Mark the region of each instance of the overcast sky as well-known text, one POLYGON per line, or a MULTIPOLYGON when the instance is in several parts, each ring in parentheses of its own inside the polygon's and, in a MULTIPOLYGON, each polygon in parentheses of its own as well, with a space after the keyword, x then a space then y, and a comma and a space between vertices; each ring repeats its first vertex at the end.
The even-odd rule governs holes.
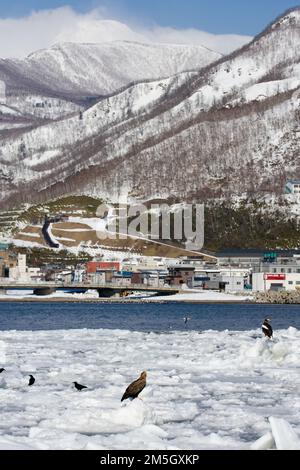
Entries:
POLYGON ((200 44, 223 53, 227 53, 249 41, 252 36, 260 32, 267 24, 293 4, 286 0, 254 0, 250 1, 224 0, 86 0, 9 0, 0 0, 0 57, 23 57, 36 50, 48 47, 56 43, 65 41, 78 42, 104 42, 116 40, 150 41, 159 42, 200 44))

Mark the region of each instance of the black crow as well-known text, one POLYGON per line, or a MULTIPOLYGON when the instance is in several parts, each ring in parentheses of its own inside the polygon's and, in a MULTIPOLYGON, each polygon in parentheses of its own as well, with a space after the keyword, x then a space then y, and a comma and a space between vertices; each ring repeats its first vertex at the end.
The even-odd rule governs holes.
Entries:
POLYGON ((74 383, 76 389, 79 391, 81 391, 82 389, 89 388, 85 386, 77 383, 78 382, 73 382, 73 385, 74 383))

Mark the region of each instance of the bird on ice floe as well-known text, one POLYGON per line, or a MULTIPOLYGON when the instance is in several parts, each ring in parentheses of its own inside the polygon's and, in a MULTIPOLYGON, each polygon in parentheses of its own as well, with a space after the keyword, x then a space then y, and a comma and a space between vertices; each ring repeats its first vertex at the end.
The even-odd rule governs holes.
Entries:
POLYGON ((31 374, 30 377, 29 381, 28 386, 32 386, 35 382, 35 379, 31 374))
POLYGON ((264 334, 264 335, 270 339, 272 339, 273 335, 273 330, 270 324, 271 319, 267 319, 269 318, 265 319, 262 325, 262 330, 264 334))
POLYGON ((74 383, 76 389, 79 391, 83 390, 81 389, 89 388, 76 382, 73 382, 73 385, 74 383))
POLYGON ((0 368, 0 373, 2 373, 3 371, 7 371, 3 368, 0 368))
POLYGON ((129 398, 134 399, 138 397, 138 396, 145 387, 146 385, 147 371, 146 373, 145 371, 141 373, 140 377, 129 385, 126 390, 122 397, 121 402, 129 398))

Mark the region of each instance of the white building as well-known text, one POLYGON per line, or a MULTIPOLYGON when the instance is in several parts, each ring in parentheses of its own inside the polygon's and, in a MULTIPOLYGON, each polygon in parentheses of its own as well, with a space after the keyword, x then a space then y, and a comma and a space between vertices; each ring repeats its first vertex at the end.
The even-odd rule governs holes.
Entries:
POLYGON ((234 268, 230 267, 226 268, 225 267, 220 269, 220 274, 222 282, 225 283, 225 292, 243 292, 249 283, 250 270, 246 268, 234 268))
POLYGON ((286 193, 289 194, 300 194, 300 180, 290 180, 292 181, 288 181, 286 185, 286 193))
POLYGON ((18 263, 16 267, 10 269, 9 274, 9 279, 14 281, 21 282, 28 282, 39 281, 41 278, 41 273, 40 268, 36 268, 28 267, 26 263, 26 255, 24 254, 18 254, 18 263))
POLYGON ((201 268, 196 267, 195 274, 195 286, 198 287, 202 285, 207 288, 220 288, 225 289, 226 292, 243 292, 246 286, 249 282, 250 270, 247 268, 221 267, 205 267, 201 268))
POLYGON ((270 273, 260 272, 258 273, 253 273, 252 277, 253 291, 256 292, 262 292, 271 290, 276 291, 291 291, 300 290, 300 272, 298 273, 294 272, 290 273, 270 273))
POLYGON ((225 292, 243 292, 245 289, 245 285, 247 284, 246 280, 244 276, 232 275, 230 276, 222 276, 222 282, 226 284, 225 287, 225 292))
POLYGON ((122 262, 122 270, 129 272, 139 272, 145 270, 167 270, 168 264, 175 264, 175 260, 159 257, 138 257, 130 259, 124 259, 122 262))
POLYGON ((75 269, 72 276, 72 281, 75 283, 82 283, 84 280, 85 270, 83 269, 75 269))

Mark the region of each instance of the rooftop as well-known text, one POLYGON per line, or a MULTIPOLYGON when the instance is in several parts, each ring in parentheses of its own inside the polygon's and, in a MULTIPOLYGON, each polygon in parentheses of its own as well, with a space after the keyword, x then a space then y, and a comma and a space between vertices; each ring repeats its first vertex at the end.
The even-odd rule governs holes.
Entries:
POLYGON ((224 249, 216 253, 217 258, 223 258, 236 257, 241 258, 246 257, 264 257, 265 255, 269 255, 276 252, 277 257, 291 257, 295 255, 300 255, 300 250, 275 250, 253 249, 237 249, 234 248, 230 249, 224 249))

